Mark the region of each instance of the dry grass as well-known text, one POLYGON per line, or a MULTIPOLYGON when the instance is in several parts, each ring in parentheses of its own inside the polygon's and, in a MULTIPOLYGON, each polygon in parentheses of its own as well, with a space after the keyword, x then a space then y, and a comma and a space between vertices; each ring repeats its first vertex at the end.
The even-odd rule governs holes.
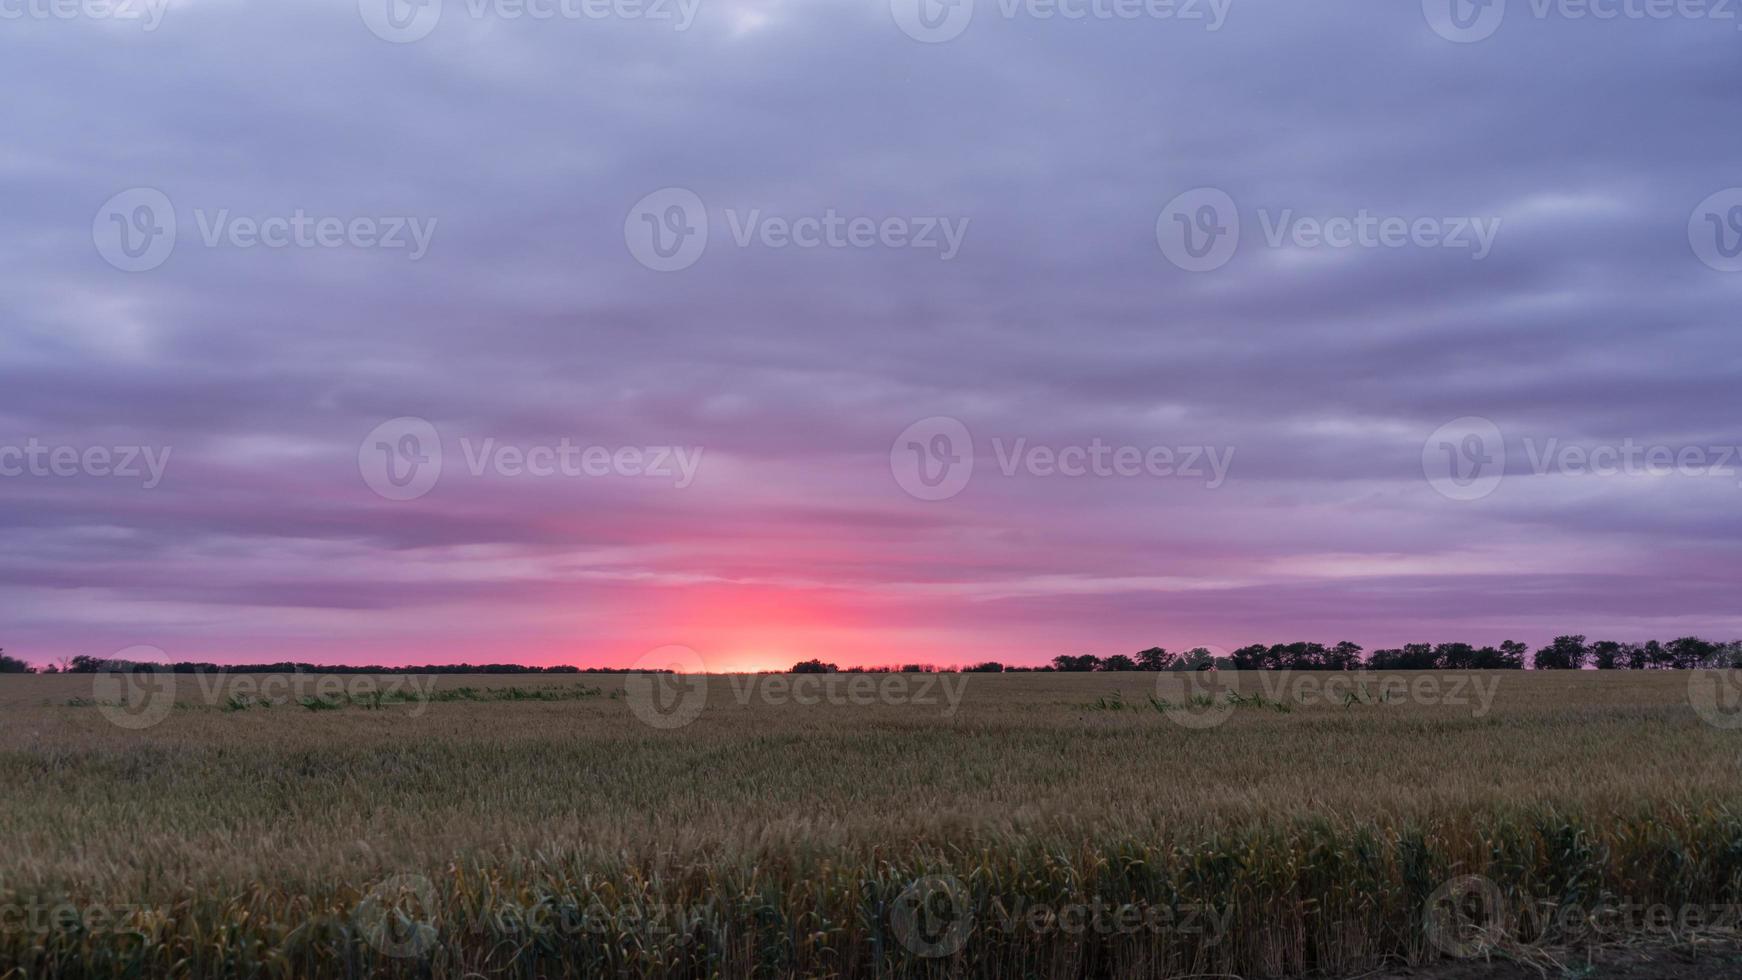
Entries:
MULTIPOLYGON (((0 907, 0 976, 342 976, 365 974, 562 976, 949 975, 1024 976, 1348 973, 1437 955, 1423 935, 1423 908, 1437 887, 1461 873, 1491 878, 1518 920, 1505 942, 1531 938, 1523 909, 1611 902, 1729 904, 1742 888, 1742 802, 1737 735, 1703 723, 1689 704, 1685 674, 1510 673, 1474 675, 1497 685, 1486 711, 1463 674, 1464 703, 1422 703, 1418 696, 1299 699, 1238 677, 1245 704, 1216 726, 1192 729, 1154 706, 1156 675, 968 675, 954 710, 935 680, 927 703, 797 703, 743 692, 744 679, 712 678, 706 710, 689 726, 665 731, 638 722, 620 677, 433 677, 436 700, 266 708, 179 678, 180 705, 156 726, 131 732, 107 721, 89 677, 0 677, 0 907), (950 954, 929 960, 912 950, 913 881, 929 874, 948 879, 972 926, 953 932, 920 915, 950 954), (1040 912, 1098 900, 1144 925, 1076 934, 1040 912)), ((910 678, 897 702, 921 695, 910 678)))

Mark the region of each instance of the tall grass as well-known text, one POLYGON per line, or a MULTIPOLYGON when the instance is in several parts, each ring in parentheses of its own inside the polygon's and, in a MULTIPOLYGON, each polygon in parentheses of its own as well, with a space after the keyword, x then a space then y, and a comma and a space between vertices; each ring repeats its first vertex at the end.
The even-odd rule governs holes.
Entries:
POLYGON ((1734 735, 1703 724, 1679 698, 1679 681, 1635 676, 1614 679, 1524 677, 1503 689, 1490 717, 1436 704, 1300 704, 1237 689, 1226 724, 1201 731, 1173 724, 1142 679, 986 677, 950 719, 916 705, 794 707, 736 703, 723 683, 701 720, 677 732, 641 727, 620 699, 529 681, 520 697, 453 697, 414 717, 405 706, 313 713, 298 709, 177 712, 147 732, 121 732, 38 681, 0 694, 9 724, 0 735, 1 906, 73 910, 42 930, 0 912, 0 977, 742 977, 1108 977, 1345 975, 1444 957, 1425 932, 1433 895, 1457 875, 1483 875, 1505 898, 1498 957, 1589 939, 1540 911, 1617 903, 1714 904, 1742 901, 1742 794, 1734 735), (939 957, 921 955, 904 923, 916 882, 936 878, 957 888, 943 921, 966 923, 939 957), (1114 928, 1075 927, 1095 907, 1114 928))

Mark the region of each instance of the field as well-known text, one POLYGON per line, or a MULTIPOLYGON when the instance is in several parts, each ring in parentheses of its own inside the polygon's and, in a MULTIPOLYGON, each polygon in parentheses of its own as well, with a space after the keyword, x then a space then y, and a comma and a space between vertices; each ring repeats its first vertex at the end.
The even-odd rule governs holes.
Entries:
POLYGON ((606 675, 175 679, 174 700, 103 687, 91 676, 0 677, 0 977, 694 976, 1344 976, 1513 962, 1552 977, 1598 950, 1726 948, 1742 881, 1742 738, 1689 698, 1696 679, 1684 672, 1507 672, 1364 677, 1224 674, 1213 683, 1178 673, 711 677, 704 688, 606 675))

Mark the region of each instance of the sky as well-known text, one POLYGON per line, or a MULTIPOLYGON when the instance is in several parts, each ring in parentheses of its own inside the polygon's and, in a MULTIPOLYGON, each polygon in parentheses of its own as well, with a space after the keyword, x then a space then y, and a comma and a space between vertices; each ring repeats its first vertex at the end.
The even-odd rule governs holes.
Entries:
POLYGON ((1463 0, 452 0, 0 0, 0 646, 31 661, 148 650, 173 660, 628 665, 655 648, 686 646, 711 670, 774 668, 812 657, 850 664, 1046 662, 1056 655, 1308 640, 1363 643, 1742 636, 1742 256, 1742 14, 1728 4, 1463 0))

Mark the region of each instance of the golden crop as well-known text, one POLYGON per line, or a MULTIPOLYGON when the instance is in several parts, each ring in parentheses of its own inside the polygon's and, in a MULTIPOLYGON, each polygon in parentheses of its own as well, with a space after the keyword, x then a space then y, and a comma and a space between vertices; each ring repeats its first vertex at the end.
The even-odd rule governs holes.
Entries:
POLYGON ((1573 926, 1540 927, 1539 911, 1623 903, 1724 906, 1742 890, 1742 737, 1700 717, 1682 672, 1513 672, 1411 676, 1326 692, 1314 680, 1222 674, 1237 693, 1157 686, 1158 674, 950 675, 898 683, 714 677, 694 722, 666 729, 643 723, 623 676, 439 677, 413 693, 386 677, 374 691, 293 689, 278 699, 260 677, 177 678, 175 707, 150 727, 122 728, 91 676, 0 677, 0 977, 604 976, 1278 976, 1312 969, 1337 975, 1449 955, 1425 933, 1427 905, 1460 874, 1490 880, 1505 899, 1505 929, 1476 946, 1578 939, 1573 926))

